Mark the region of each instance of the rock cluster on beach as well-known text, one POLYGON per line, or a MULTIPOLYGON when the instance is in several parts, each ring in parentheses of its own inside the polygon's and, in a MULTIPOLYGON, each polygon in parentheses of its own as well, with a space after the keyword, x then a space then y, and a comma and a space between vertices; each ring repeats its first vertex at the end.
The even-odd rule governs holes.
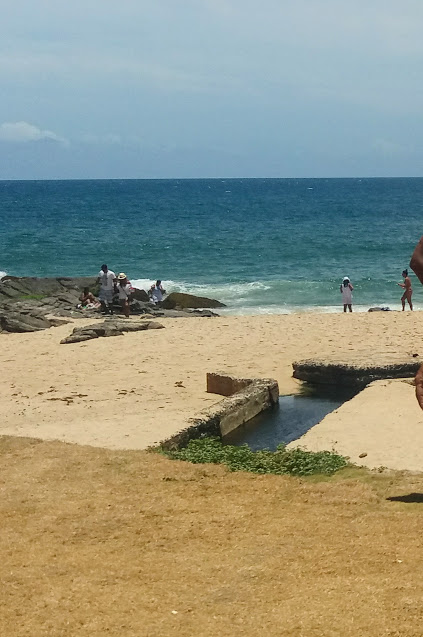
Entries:
MULTIPOLYGON (((5 276, 0 281, 0 331, 11 332, 29 332, 42 330, 65 323, 67 318, 99 318, 99 309, 78 309, 79 297, 84 287, 88 287, 95 295, 98 291, 96 277, 68 277, 46 278, 5 276)), ((208 309, 197 309, 204 308, 224 307, 218 301, 184 294, 171 294, 164 300, 168 303, 156 305, 150 301, 148 295, 144 290, 136 289, 131 300, 131 314, 140 315, 149 314, 153 316, 170 317, 204 316, 209 317, 217 316, 208 309)), ((120 313, 120 307, 117 303, 115 310, 120 313)))
POLYGON ((154 329, 164 329, 163 325, 155 321, 144 320, 135 322, 131 322, 119 319, 115 320, 109 319, 100 324, 93 324, 83 327, 75 327, 72 334, 60 341, 61 344, 66 344, 79 342, 89 340, 100 337, 107 337, 123 335, 126 332, 140 331, 154 329))

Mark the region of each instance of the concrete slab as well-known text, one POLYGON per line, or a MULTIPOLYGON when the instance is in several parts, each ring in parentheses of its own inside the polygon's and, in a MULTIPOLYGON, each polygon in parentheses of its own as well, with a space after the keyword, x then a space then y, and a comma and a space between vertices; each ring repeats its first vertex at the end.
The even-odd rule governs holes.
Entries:
POLYGON ((352 462, 372 468, 384 467, 400 470, 423 471, 423 413, 414 396, 415 389, 411 382, 404 380, 386 380, 374 382, 352 399, 330 414, 299 439, 289 444, 291 448, 299 446, 315 451, 332 449, 351 458, 352 462), (368 454, 361 459, 360 454, 368 454))
POLYGON ((410 355, 404 356, 391 354, 373 353, 354 357, 342 358, 309 359, 297 361, 292 364, 294 378, 312 383, 363 388, 370 383, 377 380, 414 377, 423 361, 418 355, 410 355))

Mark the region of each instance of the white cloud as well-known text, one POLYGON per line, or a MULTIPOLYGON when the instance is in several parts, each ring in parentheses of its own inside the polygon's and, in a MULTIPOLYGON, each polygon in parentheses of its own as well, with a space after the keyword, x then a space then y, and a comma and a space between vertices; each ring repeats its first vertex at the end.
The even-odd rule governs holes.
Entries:
POLYGON ((18 122, 6 122, 0 125, 0 141, 16 143, 23 143, 44 140, 50 140, 67 145, 68 141, 49 130, 44 130, 37 127, 24 121, 18 122))

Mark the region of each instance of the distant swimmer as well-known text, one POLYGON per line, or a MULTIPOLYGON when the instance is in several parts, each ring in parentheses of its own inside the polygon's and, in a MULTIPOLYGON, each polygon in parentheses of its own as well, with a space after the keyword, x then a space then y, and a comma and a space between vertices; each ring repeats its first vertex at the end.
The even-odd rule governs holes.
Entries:
POLYGON ((401 273, 404 279, 404 283, 398 283, 398 285, 405 290, 401 298, 402 306, 402 311, 406 310, 405 309, 405 301, 407 300, 409 306, 411 311, 413 310, 413 307, 411 299, 413 290, 412 291, 412 286, 411 281, 408 275, 408 270, 406 269, 401 273))
POLYGON ((349 277, 344 277, 344 278, 340 286, 340 291, 342 295, 343 311, 347 313, 347 306, 350 312, 352 312, 352 295, 353 287, 350 281, 349 277))

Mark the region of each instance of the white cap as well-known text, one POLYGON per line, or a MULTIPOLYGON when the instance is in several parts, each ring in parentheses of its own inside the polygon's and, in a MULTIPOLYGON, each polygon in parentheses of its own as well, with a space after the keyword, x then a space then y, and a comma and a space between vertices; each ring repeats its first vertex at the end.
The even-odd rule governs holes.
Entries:
POLYGON ((349 277, 347 276, 346 275, 343 279, 343 282, 348 281, 350 281, 349 277))

